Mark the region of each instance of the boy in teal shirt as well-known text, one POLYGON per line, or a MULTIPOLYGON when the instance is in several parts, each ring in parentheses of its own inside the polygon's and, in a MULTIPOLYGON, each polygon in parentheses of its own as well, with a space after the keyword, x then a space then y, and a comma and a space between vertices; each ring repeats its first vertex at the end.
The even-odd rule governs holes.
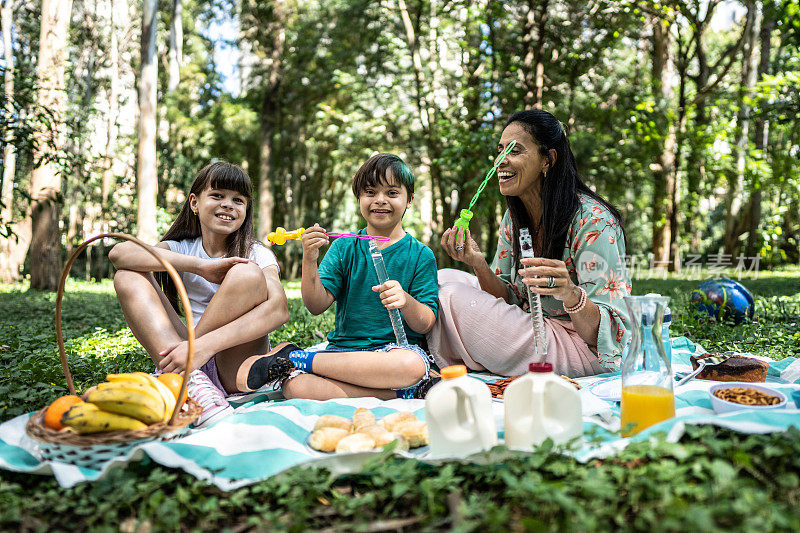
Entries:
POLYGON ((358 233, 389 238, 388 242, 378 241, 390 279, 381 286, 378 282, 366 239, 336 239, 318 267, 319 249, 330 242, 325 230, 317 224, 303 232, 303 268, 301 290, 304 303, 312 314, 321 314, 335 301, 337 305, 334 330, 328 335, 329 346, 322 352, 306 352, 289 343, 281 343, 265 356, 253 356, 241 366, 237 382, 245 388, 239 390, 255 389, 268 382, 283 380, 283 394, 288 398, 305 398, 321 400, 340 397, 422 398, 434 381, 428 378, 430 358, 418 345, 435 322, 438 309, 438 288, 436 262, 432 251, 402 229, 402 218, 413 199, 414 177, 407 165, 399 157, 389 154, 379 154, 370 158, 354 175, 353 190, 368 226, 358 233), (397 345, 388 309, 400 309, 409 345, 397 345))

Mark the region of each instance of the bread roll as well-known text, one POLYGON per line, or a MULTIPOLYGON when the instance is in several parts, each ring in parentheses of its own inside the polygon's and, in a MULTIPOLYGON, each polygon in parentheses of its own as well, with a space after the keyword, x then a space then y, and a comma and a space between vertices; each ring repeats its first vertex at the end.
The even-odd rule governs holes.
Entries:
POLYGON ((329 453, 334 451, 341 440, 349 434, 349 431, 341 428, 329 427, 323 427, 313 431, 309 438, 309 445, 316 450, 329 453))
POLYGON ((322 415, 317 420, 314 427, 314 430, 327 427, 333 427, 343 429, 349 432, 352 428, 352 424, 349 419, 335 415, 322 415))
POLYGON ((346 436, 340 440, 336 446, 335 451, 338 453, 348 453, 370 451, 375 447, 375 440, 368 435, 361 433, 355 433, 346 436))
POLYGON ((397 425, 409 421, 414 421, 418 420, 416 416, 412 413, 408 412, 396 412, 385 416, 379 423, 381 425, 385 428, 390 431, 394 431, 397 425))
POLYGON ((407 439, 410 447, 413 448, 424 446, 429 444, 429 436, 427 423, 419 420, 415 420, 413 421, 407 421, 399 424, 395 427, 394 431, 407 439))
POLYGON ((358 429, 364 426, 375 425, 375 417, 373 413, 369 410, 364 408, 357 408, 353 416, 352 423, 354 432, 359 430, 358 429))
POLYGON ((379 448, 387 444, 396 440, 402 441, 397 446, 397 450, 408 450, 408 444, 405 438, 398 434, 390 432, 383 427, 376 424, 365 426, 358 429, 357 433, 369 435, 375 442, 375 446, 379 448))
POLYGON ((395 448, 396 451, 408 451, 410 447, 409 442, 404 436, 398 433, 390 433, 390 440, 376 446, 382 446, 397 440, 397 444, 395 448))
POLYGON ((385 434, 391 435, 391 432, 390 432, 382 426, 375 424, 363 426, 357 429, 355 433, 362 433, 368 435, 377 441, 379 437, 385 434))

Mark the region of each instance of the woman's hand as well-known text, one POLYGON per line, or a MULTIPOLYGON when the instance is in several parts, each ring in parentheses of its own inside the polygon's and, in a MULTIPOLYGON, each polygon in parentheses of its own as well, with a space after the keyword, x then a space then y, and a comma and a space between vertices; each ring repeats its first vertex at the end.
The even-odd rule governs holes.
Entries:
POLYGON ((564 261, 539 257, 520 259, 523 267, 519 269, 519 274, 523 277, 522 281, 534 292, 540 295, 549 295, 562 302, 567 307, 574 307, 580 299, 580 292, 571 279, 564 261))
POLYGON ((201 260, 196 272, 195 273, 212 283, 217 284, 221 284, 230 269, 237 264, 250 262, 248 258, 234 257, 227 257, 225 258, 212 258, 201 260))
POLYGON ((325 233, 327 231, 316 223, 313 226, 305 230, 302 235, 303 260, 316 262, 319 256, 319 249, 323 246, 329 244, 329 237, 325 233))
POLYGON ((482 260, 484 260, 484 256, 475 240, 472 239, 470 231, 463 228, 455 226, 446 230, 443 234, 441 240, 441 245, 448 255, 455 260, 463 262, 474 268, 482 260))
POLYGON ((381 303, 388 309, 403 309, 406 305, 408 301, 406 293, 399 282, 395 280, 387 280, 384 284, 372 287, 372 291, 380 293, 381 303))

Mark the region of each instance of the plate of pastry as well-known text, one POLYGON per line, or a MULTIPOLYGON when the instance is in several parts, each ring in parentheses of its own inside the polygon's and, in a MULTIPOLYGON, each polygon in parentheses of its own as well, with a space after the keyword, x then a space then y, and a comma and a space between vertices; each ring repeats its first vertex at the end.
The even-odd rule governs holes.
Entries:
POLYGON ((418 419, 412 412, 397 412, 387 415, 377 422, 371 410, 358 408, 351 419, 335 415, 323 415, 318 418, 312 431, 307 439, 307 445, 316 451, 327 453, 351 453, 381 450, 385 445, 397 441, 396 449, 404 451, 414 448, 425 446, 429 443, 427 423, 418 419))
MULTIPOLYGON (((766 382, 777 383, 787 383, 787 381, 777 376, 768 376, 768 364, 763 358, 750 353, 728 352, 717 353, 711 352, 689 357, 693 371, 697 370, 705 358, 714 357, 725 360, 717 364, 705 364, 700 372, 694 379, 725 382, 741 382, 762 383, 766 382)), ((685 377, 689 373, 676 372, 676 380, 685 377)))

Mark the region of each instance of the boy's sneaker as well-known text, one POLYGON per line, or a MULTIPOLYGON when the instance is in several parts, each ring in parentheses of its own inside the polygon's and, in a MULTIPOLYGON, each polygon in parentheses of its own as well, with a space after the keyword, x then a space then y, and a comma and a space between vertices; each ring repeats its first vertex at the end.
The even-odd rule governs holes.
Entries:
POLYGON ((441 381, 441 377, 427 377, 415 386, 397 390, 397 397, 401 399, 424 399, 432 386, 441 381))
POLYGON ((225 417, 233 413, 234 410, 225 397, 222 391, 217 388, 206 374, 200 370, 196 370, 191 373, 189 381, 187 385, 187 395, 202 405, 203 411, 197 420, 193 423, 194 427, 204 427, 225 417))
POLYGON ((252 356, 244 361, 240 366, 237 372, 236 383, 238 390, 244 392, 251 392, 259 389, 265 385, 270 384, 280 386, 296 367, 289 359, 289 354, 300 349, 291 342, 282 342, 277 345, 266 354, 252 356))
POLYGON ((427 394, 433 386, 443 379, 440 377, 429 377, 418 384, 413 394, 413 399, 424 399, 427 394))

